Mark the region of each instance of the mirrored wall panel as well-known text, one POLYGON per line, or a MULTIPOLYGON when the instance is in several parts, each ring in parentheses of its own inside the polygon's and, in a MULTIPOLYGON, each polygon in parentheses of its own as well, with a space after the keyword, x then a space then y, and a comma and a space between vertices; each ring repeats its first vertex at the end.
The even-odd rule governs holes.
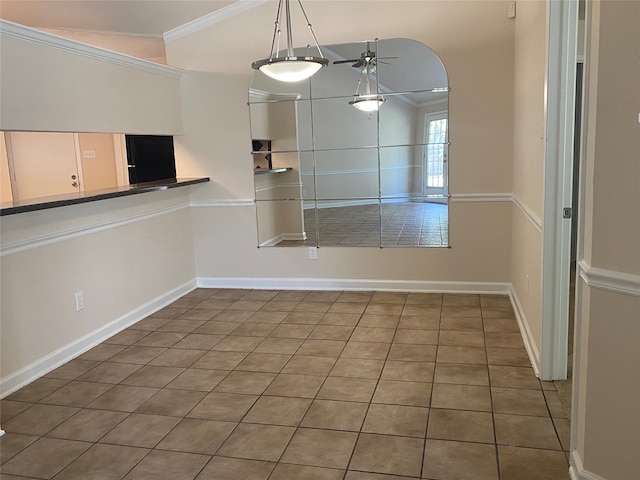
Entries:
POLYGON ((257 71, 253 75, 249 93, 258 239, 258 246, 449 247, 448 182, 448 83, 445 68, 437 55, 422 43, 407 39, 384 39, 321 47, 331 63, 309 79, 295 83, 278 82, 257 71))

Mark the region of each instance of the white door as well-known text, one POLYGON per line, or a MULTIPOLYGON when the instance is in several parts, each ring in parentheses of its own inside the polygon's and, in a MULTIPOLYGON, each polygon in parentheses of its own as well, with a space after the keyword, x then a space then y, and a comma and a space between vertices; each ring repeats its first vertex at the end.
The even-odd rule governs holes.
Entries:
POLYGON ((78 171, 76 138, 73 133, 33 132, 12 132, 7 135, 7 152, 9 156, 9 164, 13 171, 13 177, 15 181, 14 200, 21 200, 63 194, 76 193, 80 191, 80 180, 78 171))
POLYGON ((424 195, 433 196, 442 196, 444 199, 448 193, 448 156, 447 133, 448 121, 446 112, 430 114, 425 116, 425 129, 424 136, 426 144, 423 149, 423 191, 424 195))

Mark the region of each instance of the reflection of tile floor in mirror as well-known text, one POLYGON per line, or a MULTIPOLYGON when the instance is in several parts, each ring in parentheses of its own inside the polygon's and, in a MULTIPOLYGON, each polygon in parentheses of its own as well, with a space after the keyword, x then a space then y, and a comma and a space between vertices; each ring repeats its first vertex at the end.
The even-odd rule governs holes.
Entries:
MULTIPOLYGON (((378 204, 368 205, 322 208, 318 209, 319 244, 323 246, 347 245, 352 246, 379 246, 381 238, 379 225, 382 220, 382 245, 390 247, 395 246, 448 246, 448 205, 429 203, 405 202, 384 204, 381 215, 378 204)), ((277 246, 305 246, 316 245, 316 220, 313 210, 305 210, 305 230, 307 234, 307 241, 281 241, 277 246)))
POLYGON ((402 479, 471 480, 568 480, 568 423, 552 382, 540 382, 533 373, 507 296, 424 293, 198 289, 0 401, 1 423, 7 434, 0 438, 2 479, 38 479, 283 480, 396 480, 402 479))

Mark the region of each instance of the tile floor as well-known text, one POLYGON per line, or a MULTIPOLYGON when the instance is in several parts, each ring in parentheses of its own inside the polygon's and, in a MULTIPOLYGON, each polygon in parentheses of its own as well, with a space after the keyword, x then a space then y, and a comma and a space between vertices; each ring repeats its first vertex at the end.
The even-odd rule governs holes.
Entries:
POLYGON ((346 246, 381 246, 385 247, 424 246, 443 247, 449 245, 448 224, 448 205, 432 203, 409 202, 323 208, 320 201, 320 207, 317 211, 317 219, 314 210, 305 210, 304 218, 307 237, 305 241, 286 240, 276 244, 280 246, 346 246))
POLYGON ((363 480, 436 479, 443 480, 568 480, 568 424, 552 383, 541 382, 533 375, 508 298, 504 296, 416 293, 198 289, 2 400, 1 424, 8 433, 0 439, 2 480, 33 478, 63 480, 86 479, 363 480))

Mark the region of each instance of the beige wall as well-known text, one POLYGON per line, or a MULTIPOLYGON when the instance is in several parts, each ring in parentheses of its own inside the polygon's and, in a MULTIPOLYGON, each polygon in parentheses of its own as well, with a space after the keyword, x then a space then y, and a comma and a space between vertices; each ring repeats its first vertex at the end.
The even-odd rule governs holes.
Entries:
POLYGON ((583 469, 595 478, 626 480, 636 479, 638 475, 637 450, 637 437, 640 430, 640 418, 637 407, 640 403, 640 282, 640 183, 640 136, 638 132, 638 111, 637 94, 640 83, 640 64, 637 57, 637 47, 640 43, 640 2, 595 1, 588 4, 586 27, 587 42, 586 61, 583 171, 581 179, 581 220, 578 256, 580 262, 577 294, 574 399, 572 422, 574 433, 572 465, 579 472, 583 469))
POLYGON ((192 284, 195 270, 189 206, 189 188, 184 188, 2 217, 2 266, 1 271, 2 307, 1 385, 3 393, 62 361, 90 345, 85 337, 98 341, 102 332, 113 332, 114 324, 121 327, 145 315, 145 305, 149 309, 181 288, 188 289, 192 284), (84 292, 85 310, 75 311, 75 294, 78 290, 84 292))
MULTIPOLYGON (((185 135, 176 138, 177 168, 180 176, 205 175, 212 177, 212 183, 194 192, 194 199, 199 205, 194 211, 197 276, 204 278, 245 278, 356 279, 386 281, 440 282, 509 282, 511 259, 511 202, 454 202, 450 209, 451 249, 323 248, 317 261, 310 262, 302 249, 256 249, 255 209, 247 200, 253 198, 252 163, 249 147, 248 89, 252 73, 248 60, 243 74, 186 72, 182 80, 183 111, 185 135)), ((450 191, 456 194, 511 193, 513 143, 513 21, 506 18, 504 2, 465 2, 466 16, 461 16, 459 2, 371 2, 369 17, 382 19, 368 23, 369 33, 356 32, 343 39, 329 35, 323 42, 349 41, 376 36, 380 38, 409 37, 429 45, 442 58, 450 79, 450 191)), ((203 31, 167 44, 168 64, 196 68, 189 52, 204 36, 203 31)), ((208 42, 213 42, 231 27, 223 22, 207 32, 208 42)), ((352 2, 336 2, 331 17, 340 18, 352 2)), ((202 69, 225 70, 225 61, 218 65, 203 65, 202 69)), ((239 29, 247 17, 228 20, 239 29)), ((250 11, 258 16, 260 7, 250 11)))
MULTIPOLYGON (((114 62, 109 62, 87 55, 81 55, 53 46, 57 42, 56 38, 40 32, 40 37, 50 43, 37 43, 7 35, 3 25, 0 47, 2 66, 0 73, 0 92, 2 103, 2 115, 0 119, 0 130, 22 130, 129 133, 134 134, 179 134, 182 130, 182 120, 180 108, 179 72, 151 63, 140 69, 118 63, 127 60, 116 56, 114 62)), ((87 47, 92 54, 105 52, 87 47)))
POLYGON ((99 133, 86 133, 78 135, 80 158, 82 166, 82 180, 84 183, 84 190, 93 190, 105 188, 114 187, 118 185, 116 170, 116 159, 114 147, 114 136, 111 134, 99 133), (84 151, 95 151, 96 155, 95 158, 85 158, 84 151))
POLYGON ((8 167, 8 160, 4 133, 0 132, 0 201, 5 202, 12 201, 13 199, 9 168, 8 167))
POLYGON ((521 315, 532 337, 532 354, 538 361, 542 343, 542 244, 543 182, 545 150, 544 138, 545 132, 544 89, 545 79, 546 1, 518 2, 515 25, 514 105, 513 128, 513 194, 515 202, 513 210, 512 255, 510 276, 514 293, 522 308, 521 315))

